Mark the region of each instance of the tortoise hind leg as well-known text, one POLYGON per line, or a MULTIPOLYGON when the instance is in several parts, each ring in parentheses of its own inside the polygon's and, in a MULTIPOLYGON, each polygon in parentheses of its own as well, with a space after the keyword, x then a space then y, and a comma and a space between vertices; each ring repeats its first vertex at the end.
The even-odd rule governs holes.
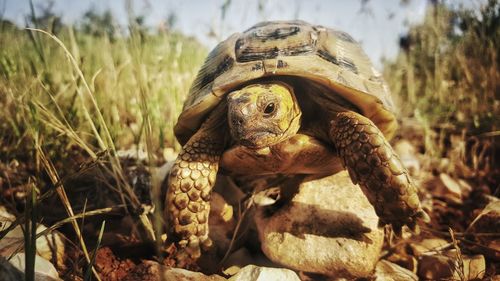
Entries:
POLYGON ((165 214, 167 219, 168 241, 176 243, 177 249, 175 256, 178 266, 183 267, 196 261, 201 255, 201 249, 208 250, 212 243, 208 235, 208 219, 210 208, 210 198, 212 189, 215 183, 220 157, 223 151, 225 143, 225 118, 223 109, 220 105, 203 124, 200 128, 183 147, 171 169, 168 179, 168 188, 166 197, 165 214))
POLYGON ((391 224, 396 233, 400 233, 402 225, 408 225, 413 231, 418 231, 416 223, 418 219, 429 220, 428 216, 422 209, 417 193, 417 189, 406 170, 381 131, 369 119, 355 112, 349 111, 336 113, 335 119, 331 121, 330 138, 336 146, 338 152, 354 183, 360 185, 370 202, 375 208, 377 214, 380 218, 382 224, 391 224))

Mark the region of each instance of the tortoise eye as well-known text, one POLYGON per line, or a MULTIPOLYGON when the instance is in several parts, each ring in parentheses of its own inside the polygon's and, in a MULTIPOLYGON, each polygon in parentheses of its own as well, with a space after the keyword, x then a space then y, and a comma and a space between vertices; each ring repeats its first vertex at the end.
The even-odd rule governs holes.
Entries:
POLYGON ((276 108, 275 104, 271 102, 272 103, 267 104, 267 105, 264 110, 265 115, 266 114, 270 114, 274 112, 276 108))

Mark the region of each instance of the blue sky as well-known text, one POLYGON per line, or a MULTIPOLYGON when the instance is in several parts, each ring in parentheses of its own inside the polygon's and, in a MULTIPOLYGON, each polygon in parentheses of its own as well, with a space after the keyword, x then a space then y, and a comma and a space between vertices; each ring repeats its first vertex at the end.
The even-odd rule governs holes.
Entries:
MULTIPOLYGON (((148 26, 157 26, 167 18, 169 14, 174 13, 177 19, 175 27, 182 32, 195 37, 209 48, 213 47, 217 42, 235 32, 241 31, 262 20, 294 19, 298 18, 309 22, 339 29, 347 32, 360 42, 367 53, 376 65, 380 66, 380 62, 383 57, 392 58, 398 53, 398 39, 408 28, 408 23, 419 23, 423 18, 428 0, 409 0, 407 5, 402 5, 400 0, 370 0, 363 6, 361 0, 260 0, 232 0, 223 19, 221 8, 226 0, 132 0, 135 15, 144 15, 148 26), (259 3, 264 6, 259 12, 259 3)), ((61 16, 66 23, 75 23, 86 11, 92 7, 98 11, 111 10, 120 24, 127 24, 126 0, 54 0, 54 11, 61 16)), ((29 13, 29 0, 0 0, 0 13, 3 13, 3 17, 11 20, 23 26, 25 15, 29 13)), ((459 2, 470 7, 478 7, 483 0, 465 0, 455 1, 449 0, 455 3, 459 2)), ((45 4, 46 0, 33 0, 35 8, 45 4)))

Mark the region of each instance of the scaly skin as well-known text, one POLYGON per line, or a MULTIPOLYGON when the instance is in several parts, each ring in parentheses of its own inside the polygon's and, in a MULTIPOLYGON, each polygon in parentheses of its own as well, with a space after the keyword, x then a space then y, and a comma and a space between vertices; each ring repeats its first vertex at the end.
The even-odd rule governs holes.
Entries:
POLYGON ((168 180, 169 184, 166 199, 166 206, 165 210, 168 224, 169 241, 176 242, 177 248, 175 255, 178 265, 182 267, 187 264, 194 263, 201 255, 201 250, 208 250, 213 243, 208 236, 208 219, 210 208, 210 200, 212 189, 215 183, 220 157, 224 148, 225 130, 224 124, 228 122, 224 119, 225 107, 220 105, 211 115, 200 128, 183 147, 172 168, 168 180))
MULTIPOLYGON (((316 128, 305 128, 312 132, 311 137, 301 136, 299 132, 301 112, 291 87, 283 83, 272 82, 265 84, 253 84, 228 94, 228 98, 220 103, 211 113, 209 117, 184 146, 171 170, 169 177, 165 212, 168 221, 169 241, 173 241, 177 247, 175 258, 179 267, 195 263, 201 255, 201 251, 209 249, 212 243, 208 235, 208 218, 210 207, 210 195, 215 182, 221 156, 226 149, 228 144, 241 146, 250 166, 244 173, 261 172, 277 173, 284 172, 308 173, 321 172, 320 165, 326 165, 322 151, 334 151, 329 148, 315 147, 323 144, 311 138, 322 137, 326 146, 329 139, 348 171, 354 183, 358 183, 362 188, 381 219, 381 224, 391 224, 398 234, 404 224, 414 229, 418 219, 428 220, 428 216, 422 210, 415 186, 406 170, 381 131, 367 118, 353 111, 333 112, 320 116, 320 120, 332 120, 327 130, 321 124, 316 128), (252 165, 258 167, 252 172, 252 165)), ((232 159, 234 167, 230 163, 229 167, 241 172, 244 165, 237 162, 246 160, 230 153, 223 164, 232 159)))
POLYGON ((367 118, 355 112, 350 111, 337 113, 331 124, 330 137, 337 148, 338 152, 354 183, 360 185, 371 203, 375 208, 377 214, 381 220, 381 224, 391 224, 396 233, 400 234, 402 225, 407 225, 413 230, 418 231, 416 223, 420 217, 427 222, 428 216, 422 209, 417 193, 417 189, 400 160, 380 130, 367 118))

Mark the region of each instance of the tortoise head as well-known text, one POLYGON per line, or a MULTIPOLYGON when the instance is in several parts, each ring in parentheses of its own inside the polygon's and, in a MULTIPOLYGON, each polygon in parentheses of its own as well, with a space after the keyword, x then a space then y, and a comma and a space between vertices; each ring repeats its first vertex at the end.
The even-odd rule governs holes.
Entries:
POLYGON ((292 89, 289 85, 279 82, 272 82, 251 84, 241 89, 229 93, 227 98, 228 106, 228 119, 231 136, 239 144, 255 149, 262 148, 275 144, 287 139, 296 134, 300 126, 300 120, 301 112, 292 89))

